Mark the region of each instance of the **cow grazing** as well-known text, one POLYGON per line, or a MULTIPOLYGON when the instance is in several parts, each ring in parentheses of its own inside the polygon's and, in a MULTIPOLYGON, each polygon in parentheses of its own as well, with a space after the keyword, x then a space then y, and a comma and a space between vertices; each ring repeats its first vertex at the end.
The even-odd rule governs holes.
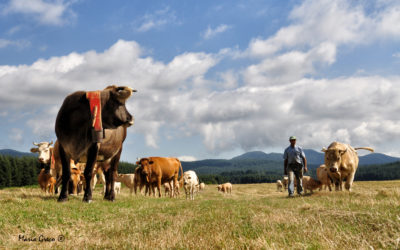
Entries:
POLYGON ((329 176, 328 173, 329 170, 326 168, 324 164, 318 167, 316 171, 318 180, 322 183, 322 187, 319 189, 321 190, 323 186, 324 188, 325 186, 325 191, 327 186, 329 189, 329 191, 332 191, 331 186, 332 181, 329 176))
POLYGON ((199 187, 200 191, 205 189, 205 183, 201 182, 203 183, 200 183, 199 187))
POLYGON ((183 177, 184 187, 186 195, 186 199, 194 200, 194 195, 198 190, 199 180, 195 172, 191 170, 187 171, 186 170, 183 174, 183 177))
POLYGON ((232 190, 232 184, 228 182, 228 183, 221 184, 217 186, 218 191, 221 191, 223 193, 227 193, 231 194, 232 190))
MULTIPOLYGON (((125 106, 126 100, 132 95, 133 89, 125 87, 110 86, 101 91, 95 92, 90 92, 78 91, 66 97, 57 115, 55 126, 55 130, 59 145, 59 150, 62 166, 62 187, 58 201, 62 202, 67 200, 67 186, 71 173, 68 162, 72 159, 76 162, 82 157, 87 157, 86 165, 84 173, 86 183, 90 183, 93 174, 93 170, 100 148, 104 157, 104 162, 107 167, 104 171, 106 180, 106 190, 103 198, 112 201, 115 199, 114 185, 114 177, 117 173, 118 165, 122 149, 122 145, 126 137, 127 127, 133 125, 133 117, 127 110, 125 106), (90 96, 99 96, 94 102, 89 102, 90 96), (93 103, 101 104, 96 106, 93 103)), ((83 202, 92 202, 92 192, 90 185, 86 185, 83 202)))
POLYGON ((115 179, 116 182, 120 182, 122 183, 130 189, 130 194, 134 193, 133 192, 134 187, 134 183, 135 175, 133 174, 118 174, 116 178, 115 179))
MULTIPOLYGON (((163 183, 172 181, 174 182, 173 189, 178 185, 179 169, 183 177, 181 162, 176 158, 154 157, 150 157, 146 158, 142 158, 136 163, 142 168, 141 172, 144 176, 149 186, 155 184, 157 187, 160 198, 161 196, 161 186, 163 183)), ((172 197, 173 192, 171 192, 169 197, 172 197)))
POLYGON ((315 180, 309 176, 303 176, 302 180, 303 186, 305 193, 307 193, 307 190, 311 192, 309 193, 313 193, 313 190, 317 189, 322 187, 322 182, 315 180))
POLYGON ((48 173, 45 172, 47 171, 43 168, 42 168, 38 176, 38 181, 39 185, 44 192, 47 193, 53 194, 54 192, 54 187, 56 180, 48 173))
POLYGON ((284 191, 282 190, 283 186, 282 181, 281 180, 277 180, 276 183, 277 187, 277 191, 284 191))
POLYGON ((335 190, 342 190, 342 185, 344 180, 346 179, 345 187, 347 191, 351 191, 352 184, 354 179, 355 173, 358 167, 359 159, 356 150, 362 149, 367 150, 373 152, 374 150, 369 147, 364 147, 354 148, 347 144, 336 142, 332 142, 327 149, 323 148, 322 150, 325 154, 325 166, 329 169, 328 173, 330 177, 334 180, 335 184, 335 190))

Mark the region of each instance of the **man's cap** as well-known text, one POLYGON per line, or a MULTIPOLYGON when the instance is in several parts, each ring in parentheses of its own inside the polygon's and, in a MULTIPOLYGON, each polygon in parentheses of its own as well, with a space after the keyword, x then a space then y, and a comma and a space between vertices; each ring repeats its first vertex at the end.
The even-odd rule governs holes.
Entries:
POLYGON ((296 140, 296 136, 290 136, 289 140, 296 140))

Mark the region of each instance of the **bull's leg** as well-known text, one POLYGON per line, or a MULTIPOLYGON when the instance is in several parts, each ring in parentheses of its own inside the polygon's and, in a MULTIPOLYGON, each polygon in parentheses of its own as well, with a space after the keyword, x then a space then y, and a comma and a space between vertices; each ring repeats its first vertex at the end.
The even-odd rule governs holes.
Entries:
POLYGON ((349 175, 346 180, 345 186, 346 190, 348 190, 350 193, 351 191, 352 184, 354 180, 354 173, 353 173, 349 175))
POLYGON ((88 149, 86 166, 84 171, 85 181, 86 183, 83 201, 88 203, 92 202, 92 191, 90 183, 91 183, 93 172, 94 165, 95 165, 98 152, 98 145, 97 143, 93 143, 91 147, 88 149))
POLYGON ((104 199, 110 200, 109 199, 111 192, 112 188, 111 183, 111 176, 113 172, 112 171, 110 167, 104 174, 105 174, 105 178, 104 191, 104 199))
POLYGON ((63 171, 62 178, 62 186, 60 194, 58 200, 58 202, 63 202, 68 200, 68 196, 67 192, 68 190, 68 186, 70 179, 71 175, 70 166, 69 161, 70 163, 70 159, 68 159, 62 146, 60 144, 59 148, 59 152, 61 160, 62 166, 62 173, 63 171))

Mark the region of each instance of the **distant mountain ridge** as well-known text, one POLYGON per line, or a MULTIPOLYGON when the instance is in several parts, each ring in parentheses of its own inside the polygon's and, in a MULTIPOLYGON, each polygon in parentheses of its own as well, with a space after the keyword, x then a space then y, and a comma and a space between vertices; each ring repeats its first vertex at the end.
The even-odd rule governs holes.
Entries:
POLYGON ((38 155, 33 153, 27 152, 22 152, 11 149, 0 149, 0 155, 3 155, 17 157, 24 157, 28 156, 29 157, 34 157, 38 155))
MULTIPOLYGON (((267 153, 260 151, 251 151, 253 152, 248 152, 230 159, 233 160, 263 160, 283 162, 283 153, 267 153)), ((371 153, 366 155, 359 157, 359 165, 366 165, 385 164, 400 161, 400 158, 394 157, 379 153, 371 153)), ((312 149, 303 149, 306 156, 308 164, 318 165, 323 164, 324 160, 324 153, 316 151, 312 149)))

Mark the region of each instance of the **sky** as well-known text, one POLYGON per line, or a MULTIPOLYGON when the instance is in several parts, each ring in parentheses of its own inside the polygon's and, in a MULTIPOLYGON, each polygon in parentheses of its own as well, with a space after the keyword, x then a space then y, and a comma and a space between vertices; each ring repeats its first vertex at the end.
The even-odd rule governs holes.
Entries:
POLYGON ((78 90, 90 91, 103 89, 112 84, 132 87, 138 91, 127 102, 127 108, 135 118, 135 124, 128 129, 128 135, 124 144, 121 160, 133 162, 139 157, 154 156, 173 156, 185 160, 216 158, 228 159, 248 151, 281 152, 289 145, 288 136, 297 135, 297 144, 304 148, 319 150, 334 141, 348 143, 354 147, 372 146, 377 152, 400 157, 400 1, 394 0, 287 0, 172 1, 72 0, 0 0, 0 149, 7 148, 28 152, 34 142, 56 140, 54 125, 57 113, 65 97, 78 90))

